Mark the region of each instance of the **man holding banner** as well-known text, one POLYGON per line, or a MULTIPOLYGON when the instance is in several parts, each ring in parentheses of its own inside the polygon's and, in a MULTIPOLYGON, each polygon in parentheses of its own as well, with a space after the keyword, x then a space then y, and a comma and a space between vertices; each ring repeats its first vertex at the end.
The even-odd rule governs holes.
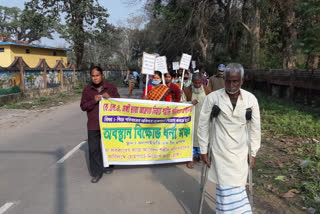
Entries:
POLYGON ((103 98, 120 98, 120 96, 117 89, 114 85, 102 80, 103 78, 102 69, 97 66, 91 69, 91 84, 84 88, 82 95, 81 102, 80 106, 82 110, 87 112, 88 122, 87 121, 88 135, 89 158, 90 166, 90 172, 92 177, 91 182, 96 184, 102 176, 103 172, 103 164, 101 148, 101 138, 99 122, 99 101, 103 98))

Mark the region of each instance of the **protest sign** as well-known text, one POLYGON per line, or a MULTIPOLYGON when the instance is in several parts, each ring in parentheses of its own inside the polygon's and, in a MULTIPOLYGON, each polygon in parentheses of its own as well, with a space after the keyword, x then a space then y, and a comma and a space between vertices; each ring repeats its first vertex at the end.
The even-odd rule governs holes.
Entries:
POLYGON ((142 69, 141 73, 149 75, 153 75, 155 70, 156 55, 146 53, 146 52, 143 53, 142 64, 142 69))
POLYGON ((172 62, 172 69, 174 70, 178 70, 179 68, 179 62, 172 62))
POLYGON ((179 67, 186 70, 189 69, 190 64, 192 56, 187 54, 183 54, 180 62, 180 66, 179 67))
MULTIPOLYGON (((141 73, 147 75, 146 80, 146 88, 148 87, 149 79, 149 75, 153 75, 155 70, 156 55, 152 54, 149 54, 145 52, 143 52, 142 65, 142 69, 141 73)), ((147 90, 145 90, 145 97, 147 94, 147 90)))
POLYGON ((155 69, 156 71, 160 71, 163 74, 168 73, 166 58, 165 56, 159 56, 161 57, 156 57, 156 62, 155 69))
POLYGON ((127 99, 109 99, 100 101, 100 120, 101 138, 104 166, 115 165, 128 165, 157 164, 192 161, 194 113, 193 105, 189 104, 155 101, 127 99))
POLYGON ((192 68, 195 69, 196 67, 196 61, 192 61, 192 68))
MULTIPOLYGON (((192 56, 187 54, 184 54, 184 52, 181 58, 180 64, 180 68, 184 69, 183 70, 182 77, 182 79, 184 78, 185 70, 189 69, 190 64, 192 56)), ((181 84, 181 91, 183 88, 184 80, 183 82, 182 80, 181 84)))

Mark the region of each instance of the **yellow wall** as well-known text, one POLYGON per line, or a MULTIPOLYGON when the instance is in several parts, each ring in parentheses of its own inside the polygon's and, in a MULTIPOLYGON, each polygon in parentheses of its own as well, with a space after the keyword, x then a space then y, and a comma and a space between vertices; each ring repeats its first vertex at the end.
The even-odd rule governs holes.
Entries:
MULTIPOLYGON (((4 53, 8 53, 10 59, 6 58, 4 58, 5 60, 0 59, 0 66, 5 67, 9 66, 13 61, 16 56, 21 56, 28 66, 32 68, 38 65, 40 59, 42 58, 46 59, 47 64, 52 68, 56 65, 56 60, 63 60, 64 65, 66 66, 67 62, 66 52, 61 50, 57 50, 41 48, 24 46, 8 45, 2 45, 5 46, 10 47, 9 51, 5 51, 8 49, 6 48, 4 53), (27 49, 31 50, 29 54, 26 53, 26 49, 27 49), (55 52, 58 54, 55 56, 53 56, 53 52, 55 52), (7 60, 11 61, 8 64, 7 60)), ((3 53, 0 53, 0 57, 1 55, 3 53)), ((0 47, 2 47, 1 44, 0 47)))
POLYGON ((11 58, 11 50, 9 45, 0 45, 0 48, 4 48, 4 52, 0 52, 0 66, 3 67, 7 67, 12 63, 11 58))

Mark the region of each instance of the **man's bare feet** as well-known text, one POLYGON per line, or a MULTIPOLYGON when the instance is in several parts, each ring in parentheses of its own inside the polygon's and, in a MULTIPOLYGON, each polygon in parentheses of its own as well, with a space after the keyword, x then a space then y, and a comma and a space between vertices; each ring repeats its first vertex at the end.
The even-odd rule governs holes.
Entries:
POLYGON ((191 169, 194 168, 194 163, 195 162, 191 161, 187 163, 187 167, 191 169))

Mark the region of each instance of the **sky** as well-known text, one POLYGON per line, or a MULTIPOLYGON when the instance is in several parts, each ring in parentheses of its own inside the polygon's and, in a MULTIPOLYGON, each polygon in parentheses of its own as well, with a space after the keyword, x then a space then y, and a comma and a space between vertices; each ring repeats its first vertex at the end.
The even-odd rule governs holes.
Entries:
MULTIPOLYGON (((127 5, 128 0, 98 0, 100 5, 107 9, 109 14, 108 22, 117 25, 121 22, 122 23, 126 23, 127 18, 129 18, 133 15, 137 15, 142 13, 141 9, 145 0, 132 0, 136 3, 134 4, 127 5)), ((68 45, 64 40, 59 38, 59 35, 55 34, 54 36, 54 40, 47 39, 45 38, 41 39, 41 40, 40 44, 49 46, 60 47, 67 47, 68 45)), ((21 9, 25 8, 24 7, 24 2, 26 2, 26 0, 0 0, 0 5, 2 6, 13 7, 17 7, 21 9)))

